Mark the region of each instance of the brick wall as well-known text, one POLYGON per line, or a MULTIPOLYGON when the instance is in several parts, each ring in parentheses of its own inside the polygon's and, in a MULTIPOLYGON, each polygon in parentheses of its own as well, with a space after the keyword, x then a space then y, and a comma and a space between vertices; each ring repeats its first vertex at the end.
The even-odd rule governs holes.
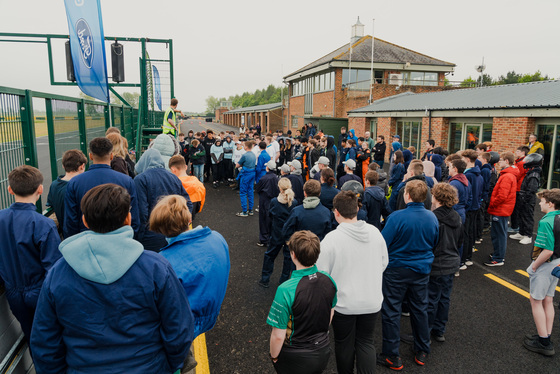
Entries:
POLYGON ((320 116, 333 117, 333 107, 334 103, 333 100, 334 92, 332 91, 325 92, 319 93, 313 95, 313 116, 320 116))
POLYGON ((353 129, 355 130, 355 133, 357 137, 362 137, 365 135, 365 131, 369 131, 369 125, 370 121, 369 118, 362 118, 352 117, 348 119, 348 130, 353 129))
POLYGON ((535 118, 527 117, 502 117, 493 119, 492 138, 492 150, 497 152, 512 151, 512 152, 518 147, 527 143, 529 135, 535 130, 535 118))
POLYGON ((431 126, 431 136, 429 130, 429 117, 423 117, 422 122, 421 145, 423 149, 425 141, 431 138, 435 141, 436 147, 440 146, 447 150, 448 145, 449 127, 449 118, 436 117, 432 117, 431 126))

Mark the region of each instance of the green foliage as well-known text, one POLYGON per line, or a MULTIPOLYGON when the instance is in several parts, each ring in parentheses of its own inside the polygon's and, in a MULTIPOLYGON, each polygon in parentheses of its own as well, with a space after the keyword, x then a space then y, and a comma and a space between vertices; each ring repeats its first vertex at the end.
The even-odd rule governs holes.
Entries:
MULTIPOLYGON (((511 84, 531 82, 549 80, 554 79, 542 74, 539 70, 533 74, 519 74, 514 71, 510 71, 505 75, 498 76, 500 78, 494 79, 487 74, 483 74, 482 79, 482 86, 511 84)), ((462 87, 470 87, 479 86, 480 80, 480 76, 476 80, 469 76, 459 85, 462 87)))
MULTIPOLYGON (((282 95, 282 87, 276 87, 271 84, 266 89, 260 90, 256 90, 254 93, 246 92, 240 95, 230 96, 227 100, 232 102, 232 106, 236 108, 239 107, 245 107, 276 103, 281 101, 282 95)), ((226 101, 227 98, 216 98, 210 95, 206 100, 207 108, 207 112, 214 113, 215 109, 219 106, 221 101, 226 101)))
MULTIPOLYGON (((140 94, 136 92, 133 93, 129 92, 125 92, 120 95, 122 96, 124 100, 126 100, 128 104, 134 108, 138 108, 140 94)), ((110 95, 112 104, 123 105, 123 102, 119 99, 111 92, 110 95)))

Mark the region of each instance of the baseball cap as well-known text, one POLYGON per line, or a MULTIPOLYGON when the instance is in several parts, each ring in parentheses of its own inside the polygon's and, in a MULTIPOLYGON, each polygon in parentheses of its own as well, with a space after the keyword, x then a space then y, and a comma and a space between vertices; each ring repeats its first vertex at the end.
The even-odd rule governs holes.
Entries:
POLYGON ((288 174, 291 172, 290 166, 287 164, 285 164, 281 166, 280 171, 288 174))
POLYGON ((354 170, 356 167, 356 163, 353 159, 349 159, 346 161, 342 163, 347 166, 348 166, 349 169, 354 170))
POLYGON ((276 165, 275 161, 271 160, 269 161, 268 161, 266 165, 269 170, 276 170, 276 165))
POLYGON ((400 136, 396 134, 391 136, 394 138, 396 138, 400 139, 400 136))
POLYGON ((364 189, 361 183, 355 180, 351 180, 346 182, 345 182, 343 186, 341 187, 341 191, 351 191, 357 195, 360 200, 364 192, 364 189))
POLYGON ((288 162, 289 167, 290 166, 292 166, 296 169, 301 169, 302 167, 302 166, 299 160, 294 160, 290 162, 288 162))
POLYGON ((330 164, 330 160, 326 157, 325 156, 321 156, 316 163, 317 165, 317 163, 322 164, 328 166, 330 164))

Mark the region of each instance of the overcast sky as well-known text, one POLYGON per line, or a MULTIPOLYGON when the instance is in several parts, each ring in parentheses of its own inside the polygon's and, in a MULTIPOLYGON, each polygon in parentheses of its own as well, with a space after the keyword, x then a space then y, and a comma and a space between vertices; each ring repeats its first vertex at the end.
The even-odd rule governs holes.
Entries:
MULTIPOLYGON (((145 37, 174 40, 175 94, 183 111, 205 111, 207 96, 224 97, 264 88, 270 84, 281 85, 283 77, 349 42, 351 29, 358 16, 365 27, 365 34, 371 35, 374 17, 376 37, 436 58, 457 64, 455 75, 449 79, 460 81, 469 76, 476 76, 475 66, 484 58, 487 73, 495 78, 511 70, 521 73, 532 73, 538 70, 552 77, 560 78, 560 21, 560 0, 513 1, 497 0, 446 1, 442 0, 403 0, 398 2, 371 0, 345 2, 329 0, 316 1, 286 0, 280 2, 247 0, 229 1, 101 0, 105 36, 145 37)), ((10 43, 0 42, 0 85, 77 96, 78 87, 53 87, 49 83, 46 44, 10 43)), ((69 34, 63 0, 0 0, 0 32, 69 34)), ((138 46, 127 43, 125 47, 127 82, 138 82, 138 46)), ((59 57, 55 69, 56 80, 65 81, 64 49, 60 43, 53 52, 59 57)), ((148 46, 151 58, 166 58, 164 46, 148 46)), ((124 88, 118 92, 133 90, 124 88)))

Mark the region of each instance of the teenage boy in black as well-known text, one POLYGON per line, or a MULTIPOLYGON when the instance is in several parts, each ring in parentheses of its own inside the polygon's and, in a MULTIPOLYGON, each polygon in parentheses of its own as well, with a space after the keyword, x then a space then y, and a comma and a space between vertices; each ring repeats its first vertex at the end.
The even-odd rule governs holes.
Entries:
POLYGON ((254 190, 259 194, 259 240, 256 244, 261 247, 268 245, 270 230, 271 220, 269 214, 270 201, 274 198, 278 196, 279 192, 278 183, 278 178, 276 174, 276 163, 271 159, 266 165, 266 174, 260 178, 254 190))

